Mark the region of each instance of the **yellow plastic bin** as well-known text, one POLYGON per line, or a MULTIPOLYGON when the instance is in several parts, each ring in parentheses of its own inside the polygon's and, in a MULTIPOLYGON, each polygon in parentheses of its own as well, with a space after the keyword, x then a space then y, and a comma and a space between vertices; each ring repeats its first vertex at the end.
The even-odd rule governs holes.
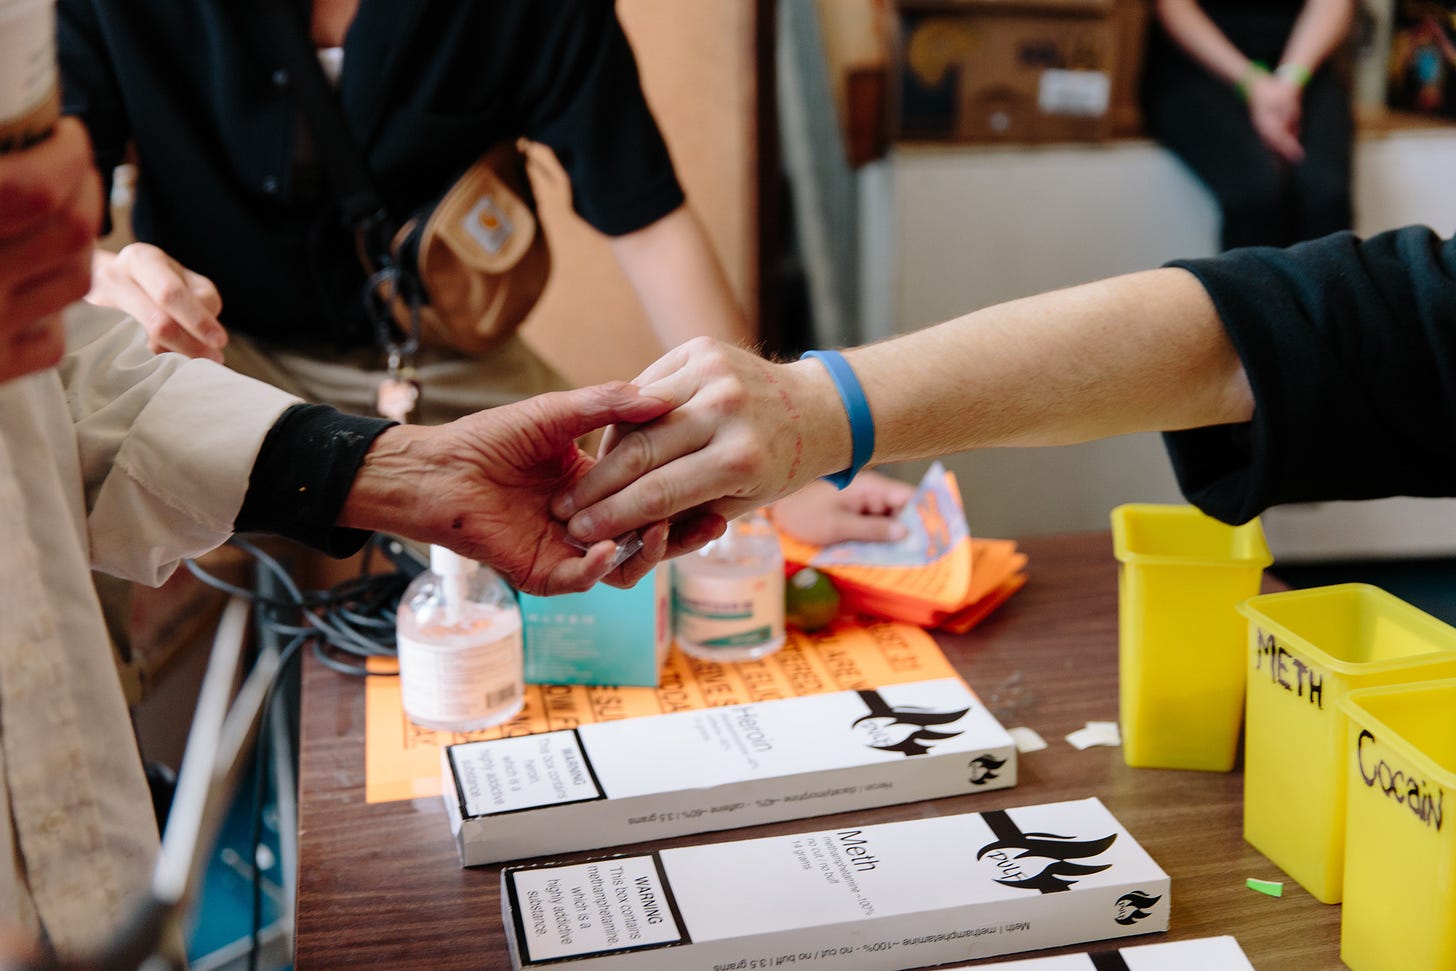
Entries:
POLYGON ((1227 771, 1234 766, 1243 711, 1245 623, 1235 609, 1238 603, 1259 592, 1262 572, 1272 560, 1258 520, 1235 528, 1210 518, 1192 506, 1127 504, 1112 511, 1114 550, 1119 563, 1120 717, 1124 759, 1130 766, 1227 771))
POLYGON ((1342 912, 1341 959, 1355 971, 1448 971, 1456 966, 1456 698, 1456 679, 1351 691, 1341 706, 1350 720, 1346 738, 1353 753, 1346 763, 1347 816, 1344 897, 1342 912))
POLYGON ((1248 618, 1249 673, 1245 738, 1244 837, 1323 903, 1341 901, 1345 842, 1345 767, 1351 756, 1347 718, 1341 707, 1344 697, 1356 688, 1416 682, 1456 676, 1456 630, 1383 590, 1366 584, 1345 584, 1252 597, 1239 608, 1248 618))

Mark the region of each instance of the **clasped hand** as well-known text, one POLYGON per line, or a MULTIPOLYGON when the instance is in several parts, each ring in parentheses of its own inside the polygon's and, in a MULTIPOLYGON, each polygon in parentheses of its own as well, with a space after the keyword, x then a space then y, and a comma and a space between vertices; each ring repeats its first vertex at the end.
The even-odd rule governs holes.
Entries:
POLYGON ((1296 165, 1304 160, 1305 150, 1300 140, 1302 117, 1302 91, 1300 87, 1276 75, 1263 75, 1256 79, 1249 89, 1248 101, 1251 121, 1261 140, 1270 151, 1289 164, 1296 165))
POLYGON ((847 463, 850 447, 847 421, 827 372, 815 361, 776 364, 733 346, 702 337, 672 350, 630 384, 621 382, 539 396, 434 427, 396 426, 383 433, 366 456, 339 525, 381 529, 453 549, 492 565, 516 588, 541 595, 582 590, 599 581, 629 587, 665 558, 694 550, 722 534, 729 519, 812 485, 821 492, 803 497, 790 530, 809 542, 898 538, 893 516, 914 492, 905 484, 873 474, 838 494, 815 480, 847 463), (621 567, 610 570, 616 538, 634 529, 640 532, 644 547, 621 567), (575 443, 583 434, 610 424, 598 459, 587 455, 575 443), (568 539, 589 544, 584 556, 568 539))
POLYGON ((668 520, 675 523, 667 543, 668 556, 688 552, 721 533, 725 521, 811 486, 813 490, 785 512, 796 520, 786 527, 808 542, 823 543, 841 539, 896 539, 898 527, 890 517, 911 497, 911 487, 880 476, 866 475, 841 494, 816 480, 847 465, 851 449, 847 419, 827 372, 816 360, 777 364, 730 345, 700 337, 669 352, 635 380, 644 394, 663 401, 672 409, 649 424, 617 426, 606 435, 600 460, 557 497, 551 507, 576 539, 590 543, 668 520))
POLYGON ((337 522, 342 526, 387 531, 422 542, 442 545, 494 567, 513 587, 529 593, 547 595, 585 590, 600 580, 629 587, 667 554, 668 523, 642 523, 643 550, 609 575, 615 544, 606 536, 583 553, 568 542, 565 524, 549 511, 550 498, 589 472, 595 461, 578 447, 575 440, 588 432, 613 423, 645 423, 668 411, 669 401, 620 381, 615 383, 544 395, 470 415, 442 426, 392 426, 380 434, 365 457, 337 522))

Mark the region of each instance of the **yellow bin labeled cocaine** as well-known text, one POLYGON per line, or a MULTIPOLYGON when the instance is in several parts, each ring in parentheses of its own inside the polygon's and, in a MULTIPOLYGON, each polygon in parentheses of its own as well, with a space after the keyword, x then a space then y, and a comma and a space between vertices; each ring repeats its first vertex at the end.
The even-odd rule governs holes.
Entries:
POLYGON ((1124 759, 1130 766, 1227 771, 1234 767, 1243 712, 1245 624, 1235 605, 1259 592, 1263 569, 1272 561, 1258 520, 1236 527, 1217 521, 1189 505, 1126 504, 1112 510, 1113 547, 1119 563, 1119 702, 1124 759))
POLYGON ((1456 967, 1456 822, 1448 815, 1456 798, 1456 679, 1351 691, 1342 704, 1350 723, 1346 734, 1352 753, 1346 764, 1347 819, 1344 900, 1342 907, 1341 959, 1355 971, 1445 971, 1456 967))
POLYGON ((1456 629, 1375 586, 1353 583, 1256 596, 1238 608, 1248 619, 1248 679, 1244 769, 1244 837, 1323 903, 1340 902, 1344 872, 1346 788, 1345 768, 1351 756, 1347 718, 1341 706, 1347 693, 1359 688, 1456 677, 1456 629))

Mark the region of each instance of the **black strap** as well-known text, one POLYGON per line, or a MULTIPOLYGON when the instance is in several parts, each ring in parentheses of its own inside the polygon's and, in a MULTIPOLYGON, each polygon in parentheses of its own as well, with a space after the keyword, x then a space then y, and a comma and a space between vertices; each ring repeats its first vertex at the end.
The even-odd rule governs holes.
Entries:
POLYGON ((365 231, 365 244, 371 247, 371 256, 382 256, 388 251, 382 247, 391 236, 390 217, 350 132, 335 93, 318 60, 305 24, 296 5, 286 0, 262 0, 255 9, 259 23, 283 58, 313 138, 315 153, 324 167, 337 196, 345 223, 350 229, 365 231))
POLYGON ((314 152, 326 171, 338 199, 344 224, 358 235, 367 257, 374 264, 362 295, 367 316, 375 329, 378 345, 389 354, 391 372, 419 347, 419 308, 423 291, 412 273, 403 272, 390 252, 395 226, 351 134, 336 95, 321 66, 298 5, 290 0, 260 0, 256 9, 258 24, 286 65, 314 143, 314 152), (397 327, 390 306, 396 295, 403 296, 411 314, 407 327, 397 327))
POLYGON ((1129 967, 1119 950, 1090 953, 1088 955, 1096 971, 1129 971, 1129 967))

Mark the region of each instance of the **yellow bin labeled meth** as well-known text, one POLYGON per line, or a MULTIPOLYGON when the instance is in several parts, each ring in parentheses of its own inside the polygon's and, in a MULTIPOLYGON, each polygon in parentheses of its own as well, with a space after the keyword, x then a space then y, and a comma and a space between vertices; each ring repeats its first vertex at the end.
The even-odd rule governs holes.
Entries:
POLYGON ((1214 520, 1192 506, 1127 504, 1112 510, 1114 551, 1119 562, 1120 718, 1125 762, 1131 766, 1228 771, 1234 765, 1243 713, 1245 624, 1235 605, 1259 592, 1262 575, 1271 558, 1258 520, 1235 527, 1214 520))
POLYGON ((1456 796, 1456 679, 1354 691, 1347 695, 1342 706, 1349 719, 1348 742, 1353 753, 1346 763, 1347 811, 1345 879, 1340 958, 1355 971, 1435 971, 1456 968, 1456 823, 1450 816, 1456 796))
POLYGON ((1345 584, 1252 597, 1239 608, 1248 618, 1249 673, 1245 743, 1244 837, 1323 903, 1341 901, 1345 850, 1346 767, 1352 757, 1347 718, 1341 706, 1347 693, 1358 688, 1456 677, 1456 630, 1383 590, 1366 584, 1345 584))

